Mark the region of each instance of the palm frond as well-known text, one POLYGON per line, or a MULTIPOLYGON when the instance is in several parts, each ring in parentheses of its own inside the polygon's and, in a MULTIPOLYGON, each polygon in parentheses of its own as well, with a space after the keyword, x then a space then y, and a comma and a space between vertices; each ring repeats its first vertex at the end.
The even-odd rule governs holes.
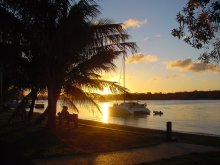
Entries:
POLYGON ((64 91, 66 91, 68 93, 74 93, 70 90, 75 87, 82 89, 85 91, 92 93, 97 93, 98 90, 102 90, 107 87, 109 88, 112 93, 125 93, 129 90, 120 85, 116 82, 109 81, 101 79, 94 78, 90 78, 86 76, 77 76, 74 81, 69 81, 65 82, 65 86, 63 86, 64 91))
POLYGON ((76 104, 82 105, 85 106, 93 106, 97 109, 98 109, 100 113, 102 113, 99 106, 94 100, 95 97, 97 97, 97 94, 91 93, 86 92, 81 89, 76 87, 72 87, 72 89, 68 91, 65 91, 63 95, 61 95, 61 98, 65 98, 64 100, 64 104, 66 104, 70 106, 75 110, 78 112, 79 112, 78 107, 77 109, 76 104))
POLYGON ((78 14, 81 15, 84 20, 88 20, 90 16, 91 17, 96 17, 99 13, 100 15, 99 7, 94 0, 80 0, 79 2, 72 6, 71 10, 70 8, 69 16, 76 15, 78 14))

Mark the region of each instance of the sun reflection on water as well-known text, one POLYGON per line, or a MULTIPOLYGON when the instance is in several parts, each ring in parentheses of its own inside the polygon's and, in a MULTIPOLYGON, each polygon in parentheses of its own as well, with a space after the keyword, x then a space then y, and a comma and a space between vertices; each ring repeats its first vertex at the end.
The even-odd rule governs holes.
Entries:
POLYGON ((108 123, 108 113, 109 103, 107 102, 103 103, 101 103, 100 106, 100 108, 102 112, 103 116, 102 115, 103 119, 102 117, 102 122, 107 123, 108 123))

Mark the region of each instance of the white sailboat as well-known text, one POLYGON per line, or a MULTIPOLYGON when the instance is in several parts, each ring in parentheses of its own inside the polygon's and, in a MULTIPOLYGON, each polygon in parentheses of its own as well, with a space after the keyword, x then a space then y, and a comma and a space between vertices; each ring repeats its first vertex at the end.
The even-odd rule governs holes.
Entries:
MULTIPOLYGON (((122 103, 118 104, 114 104, 112 108, 111 106, 109 109, 109 114, 113 116, 121 116, 136 115, 140 115, 144 114, 145 115, 149 115, 151 111, 147 108, 147 104, 141 104, 137 102, 129 102, 125 100, 125 95, 124 97, 124 101, 122 103)), ((123 85, 125 88, 125 54, 123 57, 123 85)))

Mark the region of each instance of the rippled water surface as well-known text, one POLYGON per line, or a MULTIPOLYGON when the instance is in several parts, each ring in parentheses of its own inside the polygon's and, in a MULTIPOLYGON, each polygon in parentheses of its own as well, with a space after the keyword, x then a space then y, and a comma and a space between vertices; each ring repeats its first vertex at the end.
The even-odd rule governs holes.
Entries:
MULTIPOLYGON (((153 113, 147 116, 131 116, 126 118, 120 117, 114 117, 108 116, 108 108, 116 102, 100 102, 99 104, 101 108, 102 114, 94 107, 88 106, 79 106, 80 111, 79 114, 79 118, 84 119, 99 121, 107 123, 112 123, 131 126, 156 129, 165 130, 167 121, 172 121, 173 125, 173 130, 177 131, 186 132, 203 133, 208 134, 212 134, 220 136, 220 100, 168 100, 170 101, 164 100, 149 100, 145 101, 140 101, 140 103, 147 103, 149 109, 153 112, 155 110, 164 112, 164 114, 160 116, 154 116, 153 113)), ((63 103, 59 100, 58 107, 58 111, 60 111, 63 103)), ((73 113, 73 109, 72 111, 70 107, 68 112, 73 113)))

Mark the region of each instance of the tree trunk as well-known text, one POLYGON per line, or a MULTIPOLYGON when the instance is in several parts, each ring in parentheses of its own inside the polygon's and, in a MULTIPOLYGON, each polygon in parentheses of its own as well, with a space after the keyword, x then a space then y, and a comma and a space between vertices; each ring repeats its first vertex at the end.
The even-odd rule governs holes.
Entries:
POLYGON ((37 97, 37 90, 35 87, 33 90, 33 87, 30 95, 31 97, 31 102, 30 109, 28 115, 28 121, 30 121, 31 117, 32 117, 35 103, 35 101, 37 97))
POLYGON ((46 120, 44 119, 48 116, 48 112, 49 110, 47 105, 47 108, 45 110, 36 121, 36 124, 40 124, 43 120, 46 120))
POLYGON ((60 88, 59 87, 54 85, 52 82, 48 87, 48 111, 49 109, 48 114, 48 120, 47 127, 50 128, 55 128, 56 126, 56 115, 57 105, 57 101, 59 97, 60 92, 60 88))

